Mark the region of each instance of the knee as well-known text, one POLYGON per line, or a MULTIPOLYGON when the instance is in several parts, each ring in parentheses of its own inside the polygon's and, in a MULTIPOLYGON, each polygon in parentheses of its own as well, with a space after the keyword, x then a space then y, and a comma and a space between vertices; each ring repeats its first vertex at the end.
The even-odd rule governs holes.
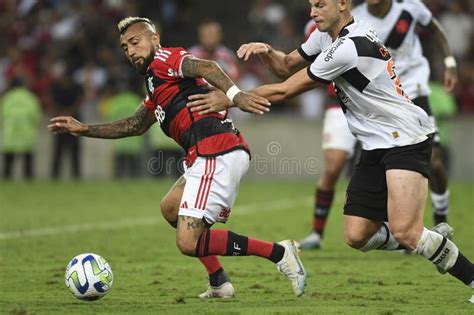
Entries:
POLYGON ((183 238, 178 236, 176 240, 176 243, 178 248, 183 255, 195 257, 196 255, 196 240, 192 240, 183 238))
POLYGON ((161 201, 160 204, 160 208, 162 215, 171 225, 175 227, 177 219, 178 210, 174 204, 168 198, 164 197, 161 201))
POLYGON ((442 170, 444 169, 444 166, 442 160, 442 156, 438 149, 433 149, 432 155, 430 163, 431 168, 435 171, 442 170))
POLYGON ((346 244, 351 247, 355 249, 360 249, 366 245, 368 241, 367 237, 364 236, 366 235, 363 235, 352 230, 345 230, 344 235, 346 244))

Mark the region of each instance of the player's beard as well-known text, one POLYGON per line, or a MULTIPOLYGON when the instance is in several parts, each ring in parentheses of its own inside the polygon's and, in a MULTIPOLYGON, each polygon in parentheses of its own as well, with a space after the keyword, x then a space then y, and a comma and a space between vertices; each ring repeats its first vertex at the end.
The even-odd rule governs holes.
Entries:
POLYGON ((140 65, 135 64, 134 66, 140 75, 145 75, 149 66, 153 60, 154 58, 155 52, 153 51, 151 51, 149 55, 142 60, 144 60, 142 64, 140 65))

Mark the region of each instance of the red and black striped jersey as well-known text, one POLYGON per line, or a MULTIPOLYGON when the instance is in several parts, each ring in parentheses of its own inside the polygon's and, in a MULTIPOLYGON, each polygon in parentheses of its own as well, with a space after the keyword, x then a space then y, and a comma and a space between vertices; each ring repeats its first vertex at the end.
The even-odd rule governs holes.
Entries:
POLYGON ((196 112, 191 112, 186 106, 189 96, 195 94, 209 93, 209 84, 202 78, 188 78, 183 75, 181 67, 184 58, 193 56, 182 48, 160 48, 156 53, 154 59, 147 70, 146 80, 147 95, 143 104, 155 115, 164 133, 173 139, 186 151, 187 157, 186 162, 188 166, 192 165, 197 156, 207 157, 221 155, 237 149, 242 149, 250 153, 248 145, 242 135, 234 126, 231 120, 227 118, 227 112, 200 115, 196 112))

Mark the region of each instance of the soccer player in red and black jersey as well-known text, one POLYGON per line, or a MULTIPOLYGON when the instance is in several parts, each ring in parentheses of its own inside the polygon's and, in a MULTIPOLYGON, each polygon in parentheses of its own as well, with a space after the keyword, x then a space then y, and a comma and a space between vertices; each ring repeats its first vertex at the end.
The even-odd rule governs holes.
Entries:
POLYGON ((86 125, 70 117, 54 117, 47 127, 55 133, 71 133, 78 136, 111 139, 141 135, 158 121, 165 134, 174 139, 186 152, 186 171, 160 203, 163 216, 177 231, 177 246, 184 255, 199 257, 208 272, 210 281, 208 290, 199 296, 203 298, 228 297, 234 296, 234 289, 217 256, 246 256, 253 255, 265 258, 275 263, 278 269, 291 281, 295 295, 300 296, 304 291, 306 273, 297 253, 297 243, 289 240, 276 243, 259 240, 225 230, 209 229, 216 222, 226 222, 236 197, 241 177, 245 174, 249 166, 250 155, 247 143, 224 112, 201 115, 193 112, 186 107, 188 96, 210 91, 208 83, 225 92, 231 101, 250 112, 260 114, 268 110, 269 103, 266 99, 240 91, 231 80, 214 61, 195 58, 182 48, 165 48, 160 46, 160 38, 153 23, 147 18, 127 17, 118 24, 121 47, 130 62, 138 72, 146 77, 147 96, 133 116, 119 121, 96 125, 86 125))

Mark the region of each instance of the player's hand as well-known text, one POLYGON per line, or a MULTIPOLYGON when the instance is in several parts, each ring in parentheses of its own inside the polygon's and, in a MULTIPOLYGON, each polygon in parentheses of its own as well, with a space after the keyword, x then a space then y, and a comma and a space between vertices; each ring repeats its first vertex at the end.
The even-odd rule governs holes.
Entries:
POLYGON ((269 53, 270 49, 271 51, 271 46, 265 43, 257 42, 254 42, 250 43, 241 45, 239 49, 237 51, 237 55, 240 59, 244 59, 246 62, 253 53, 255 55, 260 54, 264 54, 269 53))
POLYGON ((258 96, 245 92, 239 92, 233 99, 234 104, 238 107, 243 111, 255 114, 263 115, 265 113, 270 111, 271 103, 266 99, 262 97, 258 96))
POLYGON ((446 91, 450 93, 453 92, 454 89, 458 81, 457 69, 456 67, 452 67, 450 68, 446 68, 445 72, 444 73, 444 86, 446 91))
POLYGON ((80 135, 87 130, 87 126, 70 116, 59 116, 57 117, 51 118, 47 128, 55 134, 71 133, 76 136, 80 135))
POLYGON ((193 112, 197 112, 201 115, 222 111, 229 108, 233 105, 227 97, 225 93, 220 90, 213 89, 211 92, 204 94, 197 94, 189 96, 187 100, 191 101, 187 103, 187 107, 193 112))

